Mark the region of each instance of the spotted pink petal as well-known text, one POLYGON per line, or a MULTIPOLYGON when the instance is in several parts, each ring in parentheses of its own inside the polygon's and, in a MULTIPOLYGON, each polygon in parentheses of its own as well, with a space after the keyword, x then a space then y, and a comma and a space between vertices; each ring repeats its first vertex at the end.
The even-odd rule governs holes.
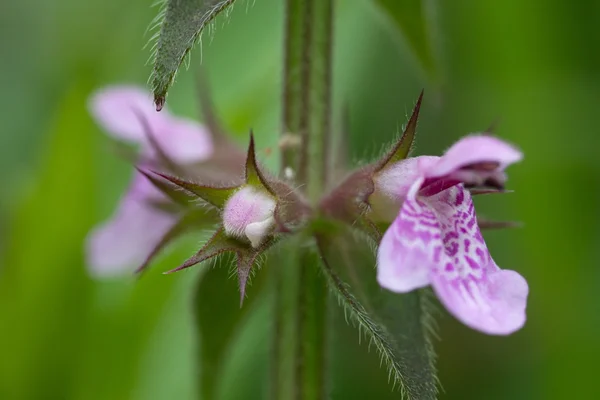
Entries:
POLYGON ((472 328, 491 335, 508 335, 518 330, 524 325, 526 318, 525 312, 528 290, 528 285, 524 278, 515 271, 498 269, 494 272, 485 274, 479 279, 470 277, 449 281, 443 276, 434 276, 432 284, 437 295, 449 311, 458 319, 466 325, 472 328))
POLYGON ((511 145, 497 138, 486 135, 472 135, 463 138, 450 147, 438 162, 424 171, 427 178, 441 177, 449 175, 453 172, 470 165, 482 163, 497 163, 500 171, 509 165, 522 159, 522 153, 511 145))
POLYGON ((149 205, 147 201, 160 199, 162 195, 146 178, 138 174, 113 217, 93 230, 88 236, 86 246, 87 264, 92 275, 99 277, 115 276, 133 270, 143 262, 163 236, 173 225, 176 221, 174 216, 154 209, 149 205))
POLYGON ((469 192, 459 184, 437 195, 426 199, 434 210, 441 225, 442 247, 440 261, 432 271, 432 285, 441 301, 452 314, 468 326, 488 334, 509 334, 521 328, 526 320, 525 312, 528 289, 526 281, 518 273, 508 270, 502 270, 494 263, 479 229, 473 202, 469 192))
POLYGON ((379 246, 377 259, 377 280, 381 286, 395 292, 408 292, 429 285, 431 272, 437 266, 441 253, 439 252, 441 240, 440 225, 434 212, 427 204, 416 198, 415 193, 422 183, 423 178, 414 182, 402 206, 398 215, 384 235, 379 246))
MULTIPOLYGON (((525 312, 528 289, 526 282, 517 272, 499 269, 492 259, 478 227, 473 203, 469 193, 462 185, 456 185, 432 197, 415 197, 409 194, 399 215, 385 235, 378 253, 378 281, 384 287, 397 292, 405 292, 431 283, 440 300, 454 316, 470 327, 489 334, 509 334, 521 328, 525 321, 525 312)), ((416 191, 422 182, 416 181, 416 191)))

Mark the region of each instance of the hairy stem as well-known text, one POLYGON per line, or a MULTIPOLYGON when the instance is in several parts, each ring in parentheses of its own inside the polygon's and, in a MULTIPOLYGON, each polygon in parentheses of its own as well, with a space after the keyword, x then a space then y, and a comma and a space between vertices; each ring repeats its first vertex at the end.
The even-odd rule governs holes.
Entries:
POLYGON ((282 261, 275 263, 278 267, 273 270, 276 290, 274 311, 275 327, 271 371, 271 398, 279 400, 318 400, 326 398, 327 389, 326 374, 327 352, 327 333, 328 291, 322 276, 319 272, 317 255, 301 243, 306 238, 297 238, 286 243, 287 247, 278 255, 272 255, 282 261))
POLYGON ((285 59, 284 82, 283 132, 285 136, 282 141, 282 168, 290 168, 296 172, 299 183, 306 184, 306 191, 311 201, 316 202, 321 194, 327 179, 327 156, 330 137, 331 103, 331 67, 333 0, 287 0, 286 9, 285 59))
POLYGON ((299 382, 299 399, 326 399, 326 364, 327 320, 328 292, 325 281, 319 272, 317 256, 304 249, 300 259, 301 263, 299 286, 299 301, 298 316, 300 337, 297 358, 297 378, 299 382))
MULTIPOLYGON (((305 189, 307 197, 316 205, 327 184, 327 159, 330 131, 331 97, 331 57, 333 0, 286 0, 284 88, 282 155, 282 171, 292 170, 295 174, 298 184, 305 189)), ((275 330, 271 383, 271 395, 273 399, 312 399, 317 400, 326 398, 326 375, 328 291, 324 280, 319 272, 317 256, 306 245, 307 237, 298 237, 289 241, 279 257, 281 261, 273 271, 276 297, 274 310, 275 330)))

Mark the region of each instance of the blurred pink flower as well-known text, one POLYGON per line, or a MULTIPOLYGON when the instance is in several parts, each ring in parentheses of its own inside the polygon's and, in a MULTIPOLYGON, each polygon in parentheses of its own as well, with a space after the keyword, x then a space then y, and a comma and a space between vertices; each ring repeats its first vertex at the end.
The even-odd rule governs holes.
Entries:
MULTIPOLYGON (((96 120, 108 133, 116 138, 141 145, 141 158, 143 163, 155 164, 160 162, 150 141, 150 134, 164 153, 173 161, 179 164, 184 164, 202 161, 210 157, 213 151, 213 144, 209 133, 197 122, 187 119, 173 116, 164 108, 160 113, 156 112, 150 94, 136 86, 111 86, 98 91, 92 95, 89 103, 91 113, 96 120), (151 132, 144 125, 144 118, 151 132)), ((94 229, 88 236, 86 245, 87 261, 91 273, 96 276, 107 276, 116 275, 133 269, 142 263, 169 229, 176 223, 178 215, 155 207, 151 203, 166 202, 166 197, 147 178, 136 172, 133 182, 122 199, 117 210, 110 219, 94 229)))
POLYGON ((465 186, 502 186, 506 180, 503 168, 523 158, 519 151, 499 139, 488 136, 469 136, 456 143, 441 157, 426 156, 407 159, 383 171, 376 179, 376 189, 400 206, 399 213, 383 237, 378 252, 378 267, 377 278, 380 285, 394 292, 405 292, 431 285, 442 303, 457 318, 470 327, 489 334, 510 334, 524 325, 528 286, 524 278, 516 272, 499 268, 491 257, 479 228, 471 196, 465 186))

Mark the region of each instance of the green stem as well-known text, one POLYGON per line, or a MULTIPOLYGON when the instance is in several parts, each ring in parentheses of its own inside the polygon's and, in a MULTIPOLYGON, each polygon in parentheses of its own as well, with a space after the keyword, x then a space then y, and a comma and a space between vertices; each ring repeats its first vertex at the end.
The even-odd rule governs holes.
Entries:
POLYGON ((303 244, 306 238, 298 238, 289 240, 281 254, 273 256, 281 260, 273 270, 275 283, 275 305, 274 310, 275 328, 273 346, 271 377, 271 398, 279 400, 318 400, 326 398, 327 388, 326 376, 327 352, 328 291, 324 280, 319 271, 317 255, 303 244))
MULTIPOLYGON (((282 153, 282 171, 289 169, 295 172, 297 183, 305 189, 308 198, 315 205, 323 193, 327 180, 327 160, 330 132, 331 96, 331 65, 333 0, 286 0, 284 93, 282 153)), ((274 270, 275 298, 274 320, 275 324, 271 386, 272 399, 317 400, 326 398, 326 375, 328 291, 324 280, 319 271, 317 257, 306 245, 307 237, 298 237, 289 240, 279 257, 281 261, 274 270)))
POLYGON ((291 135, 299 139, 299 149, 292 145, 284 145, 282 150, 282 168, 290 168, 296 172, 298 183, 305 184, 308 197, 314 203, 319 199, 327 179, 327 159, 331 126, 331 84, 333 0, 287 0, 286 9, 285 61, 284 80, 284 97, 283 118, 284 134, 291 135))
POLYGON ((272 344, 272 353, 270 382, 271 400, 285 399, 295 399, 297 386, 296 381, 296 369, 295 371, 297 346, 299 339, 297 327, 298 292, 301 288, 296 284, 298 281, 299 269, 297 264, 288 262, 294 260, 292 254, 271 254, 272 259, 277 257, 273 265, 278 267, 272 268, 275 289, 274 304, 274 334, 272 344))
POLYGON ((300 278, 298 282, 299 289, 298 327, 300 336, 298 350, 297 378, 299 382, 299 399, 325 399, 327 392, 326 388, 327 334, 328 291, 326 284, 317 267, 319 262, 316 255, 308 253, 308 250, 304 249, 300 259, 301 261, 300 278))

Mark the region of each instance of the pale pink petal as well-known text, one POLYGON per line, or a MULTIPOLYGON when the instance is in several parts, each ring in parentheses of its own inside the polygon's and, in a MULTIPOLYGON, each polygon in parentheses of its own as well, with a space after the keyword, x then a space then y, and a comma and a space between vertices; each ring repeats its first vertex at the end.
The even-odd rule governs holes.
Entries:
POLYGON ((160 199, 162 195, 156 188, 138 173, 130 189, 122 201, 119 208, 111 219, 93 230, 87 237, 86 249, 87 263, 92 274, 99 277, 113 276, 132 271, 142 263, 165 234, 175 223, 175 216, 155 209, 149 205, 148 201, 160 199))
MULTIPOLYGON (((142 203, 153 202, 158 202, 168 200, 167 196, 165 195, 142 174, 136 171, 125 196, 124 195, 124 200, 129 199, 142 203)), ((144 169, 151 169, 151 166, 145 164, 141 164, 137 167, 144 169)))
POLYGON ((378 250, 377 261, 377 280, 381 286, 395 292, 406 292, 429 285, 431 272, 438 265, 442 247, 440 225, 435 214, 430 206, 415 197, 415 193, 420 187, 422 180, 417 180, 413 185, 397 217, 385 233, 378 250))
POLYGON ((401 200, 405 198, 413 184, 416 180, 422 177, 423 171, 429 168, 437 162, 441 158, 433 156, 422 156, 418 157, 412 157, 393 164, 387 167, 377 174, 374 179, 375 187, 375 192, 380 193, 388 197, 401 200))
POLYGON ((500 171, 504 169, 505 167, 522 159, 522 153, 513 146, 497 138, 486 135, 472 135, 463 138, 450 147, 437 163, 428 168, 425 172, 427 178, 441 177, 449 175, 453 172, 470 165, 484 163, 497 163, 500 171))
POLYGON ((526 320, 525 312, 528 292, 528 285, 524 278, 516 272, 511 270, 497 270, 486 274, 481 278, 467 277, 462 279, 448 280, 443 276, 439 275, 433 277, 432 285, 441 301, 454 316, 466 325, 472 328, 491 335, 508 335, 522 328, 526 320))
POLYGON ((432 285, 441 301, 453 315, 470 327, 489 334, 509 334, 521 328, 525 321, 525 312, 528 289, 527 283, 520 275, 513 271, 499 269, 492 259, 479 229, 473 203, 469 192, 461 185, 457 185, 434 196, 424 199, 433 209, 441 228, 443 249, 434 250, 434 255, 441 253, 439 260, 431 271, 432 285))
POLYGON ((223 212, 223 225, 226 233, 231 236, 241 238, 245 238, 250 241, 253 247, 258 247, 266 237, 271 232, 275 222, 273 215, 276 204, 273 198, 266 194, 250 186, 246 186, 236 192, 226 203, 223 212))
POLYGON ((91 97, 89 103, 90 111, 99 124, 109 133, 121 139, 141 143, 147 143, 146 134, 140 116, 146 119, 150 127, 162 126, 165 119, 169 119, 168 111, 163 109, 160 113, 156 111, 150 93, 136 86, 124 85, 109 86, 95 92, 91 97))
POLYGON ((275 220, 274 217, 269 217, 269 218, 255 222, 249 223, 246 227, 244 231, 245 234, 248 239, 253 247, 256 248, 260 246, 263 242, 266 237, 271 233, 275 224, 275 220))
POLYGON ((213 151, 213 144, 210 135, 202 125, 190 119, 172 117, 162 121, 160 124, 153 128, 156 140, 164 152, 175 161, 179 163, 188 163, 201 161, 210 157, 213 151))
POLYGON ((440 158, 433 156, 421 156, 406 159, 391 165, 381 171, 375 175, 374 180, 375 189, 369 200, 371 211, 370 218, 375 221, 389 222, 394 220, 398 214, 409 190, 417 179, 421 178, 423 169, 424 170, 433 164, 440 158))

